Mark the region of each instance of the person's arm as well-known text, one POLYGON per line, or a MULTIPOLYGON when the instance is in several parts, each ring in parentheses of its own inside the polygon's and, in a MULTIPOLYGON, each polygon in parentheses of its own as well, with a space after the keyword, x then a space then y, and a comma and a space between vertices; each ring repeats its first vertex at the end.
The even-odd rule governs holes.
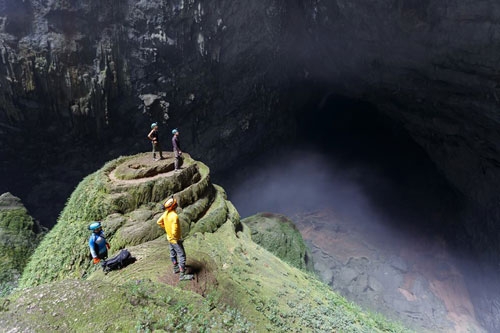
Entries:
POLYGON ((149 134, 148 133, 148 137, 151 141, 155 142, 155 138, 152 137, 152 135, 154 131, 155 130, 151 130, 149 134))
POLYGON ((179 241, 181 237, 181 232, 179 223, 179 219, 177 215, 175 218, 175 219, 172 224, 172 238, 171 242, 173 243, 177 243, 178 239, 179 241))
POLYGON ((162 228, 164 228, 164 226, 163 213, 157 221, 157 224, 162 228))
POLYGON ((94 237, 90 237, 89 242, 89 246, 91 253, 92 257, 95 258, 97 257, 97 254, 95 250, 95 246, 94 237))

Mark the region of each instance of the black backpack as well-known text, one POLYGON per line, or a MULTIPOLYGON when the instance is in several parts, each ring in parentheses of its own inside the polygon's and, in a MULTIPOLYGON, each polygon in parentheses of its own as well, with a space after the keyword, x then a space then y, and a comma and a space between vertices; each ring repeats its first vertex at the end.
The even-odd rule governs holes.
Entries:
POLYGON ((104 272, 107 273, 112 270, 118 270, 122 268, 135 261, 135 258, 132 257, 130 253, 127 249, 122 249, 116 256, 107 260, 105 260, 101 261, 101 265, 103 269, 104 272))

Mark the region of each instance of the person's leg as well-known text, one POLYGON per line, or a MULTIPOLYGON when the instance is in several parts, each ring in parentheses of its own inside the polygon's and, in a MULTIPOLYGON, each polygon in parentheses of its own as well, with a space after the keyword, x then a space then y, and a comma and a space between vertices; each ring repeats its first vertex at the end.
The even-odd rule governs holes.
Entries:
POLYGON ((170 251, 170 256, 173 266, 173 272, 175 273, 179 273, 180 271, 179 266, 177 260, 177 255, 176 251, 174 247, 175 244, 171 244, 169 245, 170 251))
POLYGON ((152 145, 153 159, 156 159, 156 145, 153 141, 152 145))
POLYGON ((175 155, 174 166, 176 171, 179 170, 180 162, 179 164, 180 156, 177 151, 176 153, 175 151, 175 155))
POLYGON ((178 257, 179 261, 179 266, 180 274, 179 279, 182 280, 189 280, 193 279, 193 275, 191 274, 187 274, 186 269, 186 264, 185 266, 186 260, 186 256, 182 241, 180 241, 176 244, 172 244, 174 247, 178 257))
POLYGON ((164 159, 162 152, 162 148, 160 143, 158 141, 157 145, 157 149, 159 153, 160 159, 164 159))
POLYGON ((182 246, 182 242, 179 241, 177 244, 171 244, 172 248, 173 248, 173 252, 175 252, 177 256, 178 260, 179 267, 181 272, 185 270, 186 257, 183 245, 182 246))
POLYGON ((102 260, 104 260, 108 258, 108 253, 107 248, 105 251, 98 254, 98 258, 102 260))

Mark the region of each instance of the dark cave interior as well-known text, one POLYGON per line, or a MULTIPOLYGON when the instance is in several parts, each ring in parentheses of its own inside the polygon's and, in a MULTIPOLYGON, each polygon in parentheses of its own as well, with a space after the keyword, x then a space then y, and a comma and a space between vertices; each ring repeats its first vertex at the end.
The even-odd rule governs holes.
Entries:
MULTIPOLYGON (((269 183, 271 178, 280 176, 273 172, 259 173, 278 164, 282 166, 293 162, 292 156, 296 156, 297 152, 313 152, 322 156, 322 163, 318 164, 313 160, 309 165, 305 154, 297 156, 305 166, 304 174, 293 176, 304 179, 328 169, 340 176, 348 178, 360 186, 375 210, 387 217, 387 223, 396 224, 396 228, 428 233, 439 232, 452 243, 461 228, 459 224, 461 210, 465 204, 463 196, 450 185, 425 152, 409 135, 401 124, 384 115, 375 106, 363 101, 337 95, 329 94, 322 98, 306 104, 305 108, 297 116, 297 136, 292 143, 288 142, 279 147, 276 154, 265 152, 234 174, 215 174, 215 182, 219 182, 228 190, 229 196, 244 217, 265 210, 272 210, 272 207, 262 202, 250 200, 240 192, 253 193, 252 189, 241 191, 237 189, 243 183, 250 187, 259 188, 266 185, 257 182, 269 183)), ((293 209, 284 203, 278 205, 286 213, 293 209)), ((300 196, 302 184, 293 190, 300 196)), ((289 188, 291 184, 281 187, 289 188)))
POLYGON ((297 116, 297 136, 294 141, 285 143, 271 153, 265 151, 259 156, 251 158, 246 165, 231 174, 214 174, 214 182, 222 185, 228 191, 228 196, 243 217, 266 211, 293 216, 299 212, 319 210, 330 207, 355 223, 372 237, 395 243, 418 243, 442 239, 451 256, 449 260, 461 270, 476 308, 479 321, 490 330, 497 325, 491 317, 493 313, 482 306, 486 294, 490 293, 498 276, 494 273, 481 275, 480 271, 491 271, 491 265, 482 261, 481 254, 474 253, 469 245, 470 241, 464 225, 467 212, 467 201, 445 178, 425 152, 409 135, 403 125, 386 116, 369 103, 337 95, 328 96, 308 104, 297 116))

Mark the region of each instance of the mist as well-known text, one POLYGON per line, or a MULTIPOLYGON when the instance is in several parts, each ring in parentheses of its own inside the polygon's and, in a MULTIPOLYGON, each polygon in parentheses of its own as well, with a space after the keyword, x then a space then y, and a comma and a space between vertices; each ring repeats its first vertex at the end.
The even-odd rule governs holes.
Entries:
POLYGON ((361 102, 335 97, 318 108, 305 113, 309 120, 300 119, 299 135, 295 142, 284 144, 272 152, 265 152, 230 174, 218 175, 214 180, 224 186, 242 218, 261 212, 269 212, 287 215, 295 222, 309 246, 319 250, 313 257, 315 268, 326 283, 348 298, 374 311, 381 312, 416 329, 435 330, 446 332, 475 331, 496 331, 500 322, 493 307, 500 304, 495 289, 498 282, 498 272, 460 242, 468 237, 458 222, 466 217, 467 211, 464 198, 450 185, 421 148, 413 141, 399 125, 390 121, 371 106, 361 102), (368 301, 362 292, 353 292, 337 278, 346 270, 343 262, 367 256, 369 263, 360 274, 376 278, 385 289, 383 293, 386 299, 393 297, 392 301, 368 301), (400 281, 380 273, 377 267, 384 265, 392 269, 396 267, 403 273, 400 281), (409 304, 407 308, 398 308, 393 304, 402 304, 401 299, 409 304), (326 251, 330 261, 322 263, 326 251), (320 224, 323 229, 310 232, 320 224))

